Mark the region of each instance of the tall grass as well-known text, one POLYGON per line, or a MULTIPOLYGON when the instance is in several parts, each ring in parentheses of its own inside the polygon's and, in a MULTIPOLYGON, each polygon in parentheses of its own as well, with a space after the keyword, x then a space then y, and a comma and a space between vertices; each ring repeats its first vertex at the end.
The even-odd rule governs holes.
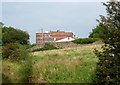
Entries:
POLYGON ((7 59, 3 59, 3 64, 2 71, 3 69, 2 76, 3 74, 2 82, 5 83, 29 83, 31 82, 32 74, 32 68, 33 64, 32 59, 33 56, 29 54, 31 53, 27 51, 26 50, 22 45, 19 50, 20 50, 19 57, 12 59, 14 58, 10 59, 9 58, 7 59))
MULTIPOLYGON (((89 47, 83 47, 62 49, 49 51, 39 52, 34 52, 34 55, 36 55, 36 57, 34 57, 35 62, 33 74, 34 76, 34 82, 37 83, 41 82, 56 83, 93 83, 93 78, 94 80, 95 74, 96 64, 98 60, 96 56, 94 55, 93 50, 97 47, 91 46, 89 47)), ((101 46, 97 46, 98 49, 101 46)))
POLYGON ((3 63, 3 76, 4 76, 3 80, 7 80, 7 84, 8 82, 19 83, 93 83, 93 78, 94 80, 95 74, 96 64, 98 60, 96 56, 95 56, 93 52, 94 48, 98 48, 98 49, 102 46, 92 46, 88 47, 83 47, 73 48, 59 49, 43 51, 35 52, 29 53, 31 52, 26 52, 25 50, 21 50, 21 56, 23 56, 16 61, 18 62, 13 62, 8 59, 6 61, 4 58, 3 63))

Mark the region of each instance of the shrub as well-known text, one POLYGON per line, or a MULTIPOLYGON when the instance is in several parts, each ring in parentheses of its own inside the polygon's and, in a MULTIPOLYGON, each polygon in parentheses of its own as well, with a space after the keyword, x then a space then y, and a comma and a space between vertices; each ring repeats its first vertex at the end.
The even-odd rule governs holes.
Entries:
POLYGON ((107 16, 105 19, 105 17, 101 15, 101 20, 98 20, 99 24, 100 22, 101 29, 103 33, 101 36, 102 39, 105 44, 106 45, 102 46, 102 51, 95 50, 95 53, 99 59, 99 62, 97 64, 97 68, 96 72, 97 82, 99 83, 103 83, 104 85, 108 85, 113 83, 115 84, 119 84, 120 82, 120 70, 119 72, 120 66, 120 2, 116 2, 118 1, 114 2, 109 2, 106 4, 105 2, 104 4, 106 7, 107 12, 107 16))
POLYGON ((13 58, 18 57, 20 56, 19 53, 19 46, 21 46, 17 43, 12 44, 14 43, 12 43, 10 43, 8 44, 2 48, 2 57, 3 59, 8 58, 12 58, 15 57, 13 58))
POLYGON ((31 47, 37 46, 39 44, 32 44, 31 47))
POLYGON ((92 43, 96 41, 99 41, 101 39, 97 38, 78 38, 80 39, 76 39, 71 42, 73 42, 77 44, 87 44, 92 43))
POLYGON ((17 63, 21 65, 21 67, 18 72, 19 78, 20 78, 20 82, 25 83, 31 83, 32 81, 31 82, 32 77, 33 67, 34 63, 33 62, 33 57, 35 56, 30 55, 30 52, 29 52, 24 49, 20 51, 21 57, 19 59, 19 63, 17 63))
MULTIPOLYGON (((20 80, 15 81, 12 79, 11 74, 10 77, 7 77, 8 73, 7 75, 3 70, 3 75, 4 73, 2 81, 8 83, 10 79, 11 80, 12 80, 14 81, 11 81, 11 83, 16 82, 21 83, 31 83, 32 73, 33 68, 32 67, 34 63, 33 64, 33 59, 31 59, 35 56, 30 55, 30 52, 26 50, 26 46, 25 48, 24 46, 17 43, 11 43, 7 44, 6 46, 4 46, 2 54, 4 55, 2 55, 3 59, 7 60, 6 59, 10 61, 10 62, 14 62, 14 64, 16 64, 20 66, 21 67, 16 68, 19 69, 15 71, 18 72, 16 76, 17 80, 18 79, 20 80)), ((14 66, 13 68, 15 68, 14 66)))
POLYGON ((27 50, 33 47, 38 45, 39 44, 34 44, 30 45, 32 44, 26 44, 28 45, 23 45, 23 47, 27 50))
POLYGON ((49 43, 45 43, 44 47, 42 48, 37 49, 33 50, 33 52, 37 51, 41 51, 48 50, 58 49, 58 48, 54 46, 49 43))

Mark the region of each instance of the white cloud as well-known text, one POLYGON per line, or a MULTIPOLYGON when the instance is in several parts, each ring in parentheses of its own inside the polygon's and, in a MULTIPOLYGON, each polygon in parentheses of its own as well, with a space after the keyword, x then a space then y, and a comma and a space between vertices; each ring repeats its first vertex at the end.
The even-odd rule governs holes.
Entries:
MULTIPOLYGON (((2 0, 2 2, 105 2, 110 0, 2 0)), ((120 0, 117 0, 119 1, 120 1, 120 0)))

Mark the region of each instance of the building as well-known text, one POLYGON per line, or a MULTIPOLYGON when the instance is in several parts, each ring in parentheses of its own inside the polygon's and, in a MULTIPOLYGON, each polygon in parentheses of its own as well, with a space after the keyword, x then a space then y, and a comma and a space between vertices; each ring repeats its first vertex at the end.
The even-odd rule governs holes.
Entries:
POLYGON ((53 31, 42 33, 36 33, 36 43, 41 43, 54 42, 62 42, 74 40, 75 36, 72 32, 67 32, 56 30, 58 31, 53 31))

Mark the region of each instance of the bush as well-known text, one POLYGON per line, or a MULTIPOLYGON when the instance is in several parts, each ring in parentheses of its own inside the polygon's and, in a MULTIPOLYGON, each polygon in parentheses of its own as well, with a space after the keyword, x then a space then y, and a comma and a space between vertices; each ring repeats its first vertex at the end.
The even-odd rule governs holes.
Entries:
POLYGON ((113 85, 115 85, 120 83, 120 69, 119 71, 120 67, 120 2, 116 2, 118 1, 114 2, 109 2, 106 4, 105 2, 104 4, 106 7, 107 13, 107 17, 101 15, 101 20, 98 20, 99 23, 103 34, 101 36, 102 39, 105 44, 106 45, 102 46, 102 51, 95 50, 95 53, 99 59, 99 62, 97 64, 97 68, 96 72, 97 82, 99 83, 103 83, 103 85, 115 84, 113 85))
MULTIPOLYGON (((5 83, 10 83, 8 82, 13 83, 31 83, 32 81, 31 82, 32 75, 33 67, 32 67, 34 63, 33 64, 33 59, 31 59, 35 56, 30 55, 30 52, 26 50, 27 49, 23 46, 19 44, 15 44, 11 43, 9 44, 8 44, 4 47, 3 54, 4 54, 3 57, 4 61, 10 60, 8 61, 13 63, 13 61, 15 66, 18 65, 18 67, 14 70, 16 71, 14 71, 16 75, 15 76, 14 78, 16 78, 16 80, 13 79, 12 75, 11 75, 7 76, 9 75, 5 72, 7 71, 3 71, 2 73, 3 75, 2 82, 5 83)), ((12 66, 9 68, 13 69, 11 68, 16 68, 14 66, 12 67, 12 66)), ((12 72, 12 70, 9 71, 12 72)), ((5 68, 7 68, 6 66, 5 68)))
POLYGON ((44 47, 42 48, 36 49, 31 52, 40 51, 49 50, 58 49, 58 48, 54 46, 49 43, 45 43, 44 47))
POLYGON ((3 59, 8 58, 15 58, 21 56, 19 55, 20 49, 19 51, 20 46, 19 48, 20 44, 16 43, 12 44, 14 43, 10 43, 8 44, 2 48, 2 57, 3 59))
POLYGON ((99 41, 101 39, 97 38, 78 38, 80 39, 76 39, 71 42, 73 42, 77 44, 87 44, 92 43, 96 41, 99 41))
POLYGON ((19 78, 20 78, 20 82, 25 83, 31 83, 32 81, 31 82, 32 77, 33 67, 34 63, 33 62, 33 57, 35 56, 30 55, 30 52, 29 52, 24 49, 20 51, 21 57, 19 59, 19 63, 17 63, 21 65, 21 67, 18 72, 19 78))
POLYGON ((32 44, 31 47, 37 46, 39 44, 32 44))

